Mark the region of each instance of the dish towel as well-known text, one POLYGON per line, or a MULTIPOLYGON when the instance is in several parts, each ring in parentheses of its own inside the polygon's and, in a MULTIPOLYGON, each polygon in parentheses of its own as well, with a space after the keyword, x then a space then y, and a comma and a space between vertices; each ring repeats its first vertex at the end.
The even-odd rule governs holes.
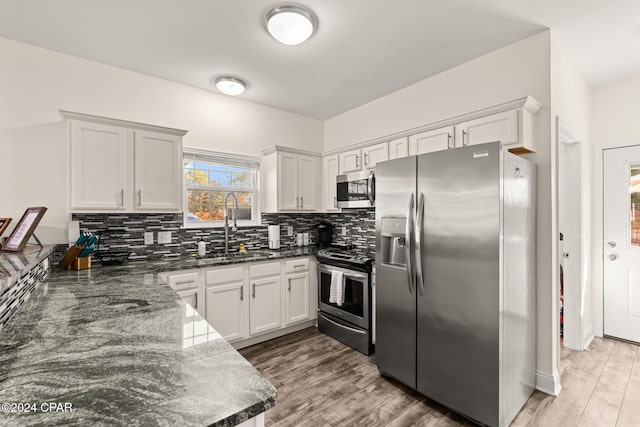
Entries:
POLYGON ((344 293, 343 274, 341 271, 337 271, 333 270, 331 276, 329 303, 335 303, 339 306, 342 306, 344 299, 344 293))

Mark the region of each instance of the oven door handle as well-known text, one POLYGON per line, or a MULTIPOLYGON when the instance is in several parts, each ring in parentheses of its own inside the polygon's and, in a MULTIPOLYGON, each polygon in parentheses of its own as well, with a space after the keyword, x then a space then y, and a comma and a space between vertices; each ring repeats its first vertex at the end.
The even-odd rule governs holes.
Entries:
POLYGON ((318 269, 320 272, 324 272, 330 274, 334 271, 339 271, 343 273, 343 277, 345 277, 363 280, 367 280, 368 276, 364 274, 357 273, 350 270, 344 269, 339 267, 329 266, 326 264, 319 264, 318 269))
POLYGON ((346 329, 355 333, 363 335, 366 335, 366 332, 358 329, 352 328, 342 324, 336 322, 328 318, 321 313, 318 314, 325 320, 341 328, 346 329))

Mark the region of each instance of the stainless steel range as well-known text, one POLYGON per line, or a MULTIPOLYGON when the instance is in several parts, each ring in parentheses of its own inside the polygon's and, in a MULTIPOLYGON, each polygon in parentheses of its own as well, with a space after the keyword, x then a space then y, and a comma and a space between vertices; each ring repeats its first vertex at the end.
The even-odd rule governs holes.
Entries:
POLYGON ((371 281, 372 259, 359 255, 343 247, 331 247, 319 251, 316 255, 318 262, 318 327, 321 332, 333 337, 368 356, 372 351, 371 336, 371 281))

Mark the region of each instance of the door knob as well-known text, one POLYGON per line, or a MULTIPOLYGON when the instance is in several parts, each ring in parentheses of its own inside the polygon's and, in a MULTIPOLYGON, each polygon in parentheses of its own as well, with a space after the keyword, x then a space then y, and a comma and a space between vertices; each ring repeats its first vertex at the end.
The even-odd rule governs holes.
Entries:
POLYGON ((616 247, 616 243, 613 241, 611 241, 607 243, 608 246, 612 248, 615 248, 616 247))
POLYGON ((610 254, 609 256, 608 254, 608 259, 611 261, 613 261, 617 259, 617 254, 610 254))

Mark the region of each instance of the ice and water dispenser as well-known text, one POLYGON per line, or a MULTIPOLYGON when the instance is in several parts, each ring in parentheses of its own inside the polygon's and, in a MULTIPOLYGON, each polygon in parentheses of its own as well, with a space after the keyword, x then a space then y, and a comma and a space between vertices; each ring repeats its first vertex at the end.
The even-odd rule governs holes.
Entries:
POLYGON ((406 223, 407 219, 404 217, 381 217, 381 260, 383 264, 399 267, 406 267, 407 259, 406 260, 407 246, 411 243, 406 240, 405 236, 406 230, 406 223))

